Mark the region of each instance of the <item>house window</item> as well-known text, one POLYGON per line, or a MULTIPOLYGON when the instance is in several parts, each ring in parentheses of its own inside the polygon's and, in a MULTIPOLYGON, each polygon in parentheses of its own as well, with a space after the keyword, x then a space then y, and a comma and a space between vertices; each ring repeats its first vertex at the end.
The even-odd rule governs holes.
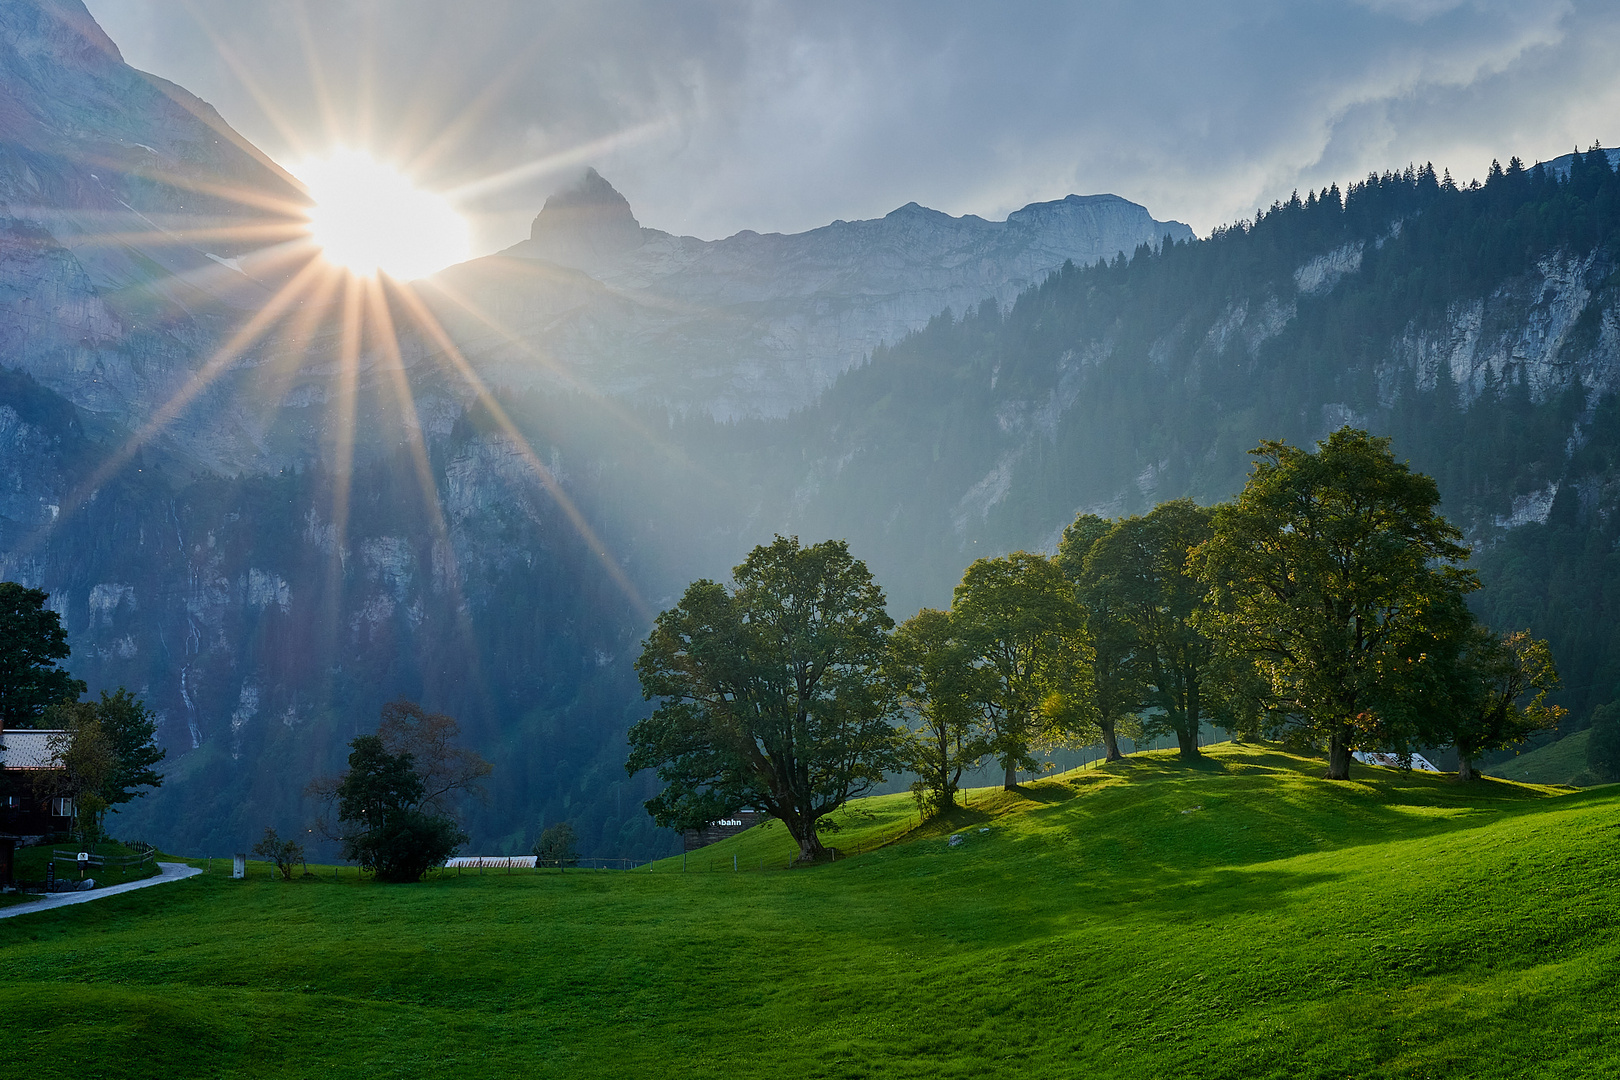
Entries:
POLYGON ((9 810, 16 809, 21 806, 21 798, 16 795, 2 797, 4 799, 0 799, 0 807, 9 810))
POLYGON ((51 801, 51 813, 53 817, 64 818, 70 818, 74 816, 74 805, 71 797, 54 797, 51 801))

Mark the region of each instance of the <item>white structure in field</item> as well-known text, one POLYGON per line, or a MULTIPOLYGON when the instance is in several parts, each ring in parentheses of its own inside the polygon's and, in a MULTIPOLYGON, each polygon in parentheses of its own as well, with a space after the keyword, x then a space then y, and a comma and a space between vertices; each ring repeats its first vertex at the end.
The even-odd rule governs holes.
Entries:
MULTIPOLYGON (((1357 762, 1397 769, 1402 768, 1402 764, 1397 754, 1384 752, 1356 752, 1353 756, 1357 762)), ((1409 767, 1416 771, 1439 774, 1440 770, 1420 754, 1412 753, 1409 767)))

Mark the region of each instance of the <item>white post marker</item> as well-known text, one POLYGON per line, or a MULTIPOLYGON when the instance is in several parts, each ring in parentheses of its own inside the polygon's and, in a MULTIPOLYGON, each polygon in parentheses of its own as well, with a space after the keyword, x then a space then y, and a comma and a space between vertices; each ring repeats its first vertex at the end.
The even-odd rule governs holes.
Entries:
POLYGON ((233 856, 232 875, 232 879, 245 879, 246 861, 247 857, 245 853, 238 853, 233 856))

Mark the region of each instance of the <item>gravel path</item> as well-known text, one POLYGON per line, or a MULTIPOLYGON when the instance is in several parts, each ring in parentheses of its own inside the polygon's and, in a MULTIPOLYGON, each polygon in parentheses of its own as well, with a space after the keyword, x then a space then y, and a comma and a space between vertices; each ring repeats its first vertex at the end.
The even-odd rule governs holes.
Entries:
POLYGON ((201 869, 175 862, 159 862, 160 875, 133 882, 101 888, 86 892, 58 893, 49 895, 38 901, 13 905, 0 909, 0 919, 50 910, 65 906, 87 902, 108 896, 190 877, 202 873, 201 869))

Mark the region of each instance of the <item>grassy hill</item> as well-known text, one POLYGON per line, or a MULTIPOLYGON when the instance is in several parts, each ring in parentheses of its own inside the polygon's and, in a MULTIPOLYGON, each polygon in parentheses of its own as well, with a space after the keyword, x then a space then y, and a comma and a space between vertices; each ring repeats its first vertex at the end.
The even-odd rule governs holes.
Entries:
POLYGON ((1491 775, 1526 783, 1550 785, 1591 786, 1600 782, 1587 765, 1587 741, 1590 733, 1589 729, 1571 734, 1534 750, 1523 753, 1490 768, 1491 775))
POLYGON ((630 871, 463 875, 405 887, 322 880, 229 882, 219 873, 47 914, 0 921, 0 1074, 36 1077, 367 1076, 1085 1077, 1604 1076, 1620 1073, 1616 996, 1620 787, 1563 793, 1491 779, 1463 788, 1442 779, 1364 767, 1347 785, 1316 781, 1321 764, 1269 750, 1219 745, 1195 768, 1161 752, 1040 782, 1019 793, 978 792, 955 820, 907 832, 911 807, 902 795, 870 800, 846 814, 837 864, 783 871, 791 847, 781 828, 755 830, 690 858, 630 871))

